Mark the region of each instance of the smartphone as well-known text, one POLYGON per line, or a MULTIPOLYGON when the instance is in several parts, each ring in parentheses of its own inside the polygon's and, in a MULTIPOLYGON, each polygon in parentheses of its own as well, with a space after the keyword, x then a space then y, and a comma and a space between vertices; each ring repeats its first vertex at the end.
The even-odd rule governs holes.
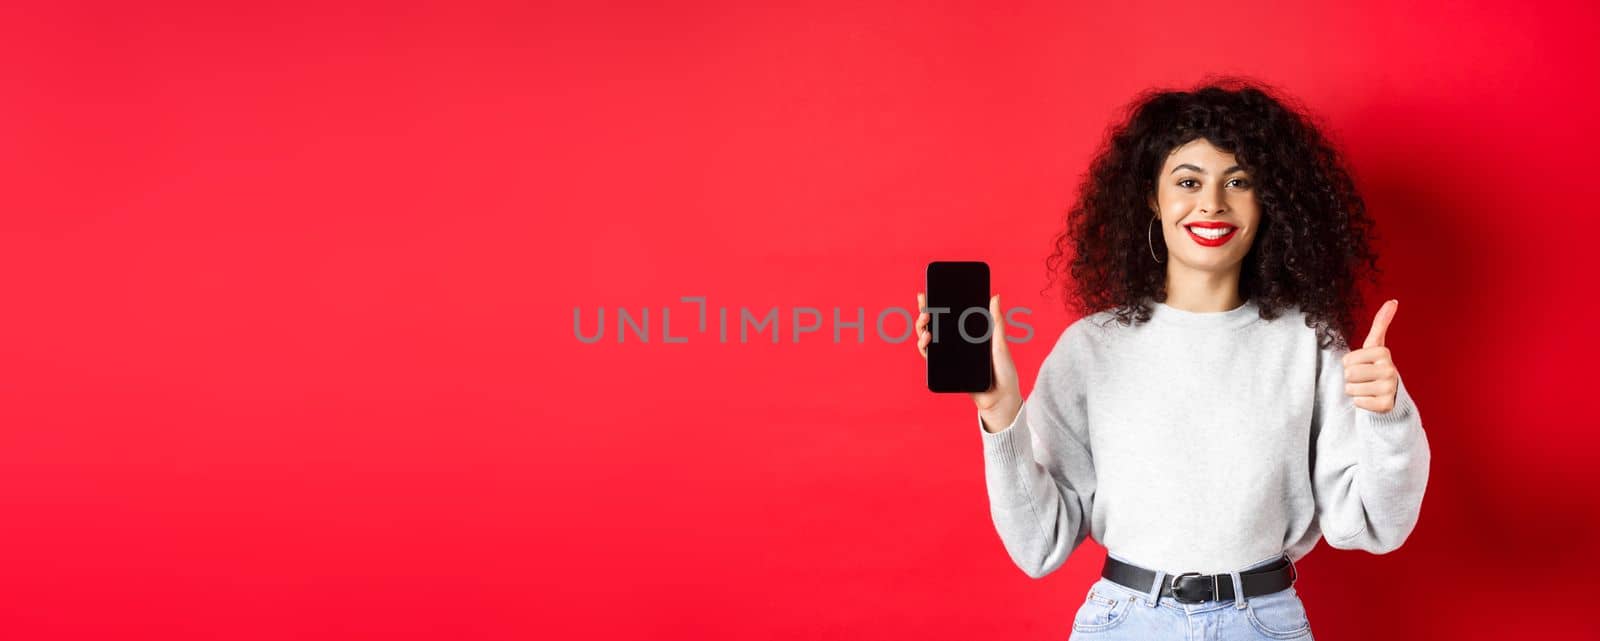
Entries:
POLYGON ((929 329, 934 338, 928 347, 927 370, 927 384, 930 392, 986 392, 992 385, 993 368, 991 347, 993 323, 989 316, 990 272, 988 265, 980 261, 937 261, 929 264, 926 271, 926 299, 930 317, 929 329))

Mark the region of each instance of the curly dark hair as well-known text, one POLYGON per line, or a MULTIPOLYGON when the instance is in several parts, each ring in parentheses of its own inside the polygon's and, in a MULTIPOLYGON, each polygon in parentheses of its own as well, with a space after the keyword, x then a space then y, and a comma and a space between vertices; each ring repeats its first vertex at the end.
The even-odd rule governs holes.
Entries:
MULTIPOLYGON (((1319 348, 1350 347, 1344 336, 1354 336, 1354 313, 1361 308, 1360 280, 1376 283, 1379 267, 1370 243, 1374 227, 1344 161, 1304 109, 1258 80, 1214 76, 1190 91, 1146 90, 1126 107, 1127 116, 1107 129, 1105 141, 1089 167, 1046 265, 1052 278, 1071 275, 1061 288, 1084 315, 1110 309, 1121 324, 1149 321, 1151 310, 1144 298, 1165 302, 1165 264, 1154 261, 1146 236, 1152 213, 1147 203, 1156 190, 1157 175, 1171 151, 1201 137, 1234 157, 1251 174, 1261 214, 1256 239, 1243 261, 1239 284, 1241 297, 1256 302, 1262 319, 1273 320, 1292 305, 1305 312, 1307 326, 1317 330, 1319 348)), ((1166 254, 1164 242, 1153 251, 1166 254)))

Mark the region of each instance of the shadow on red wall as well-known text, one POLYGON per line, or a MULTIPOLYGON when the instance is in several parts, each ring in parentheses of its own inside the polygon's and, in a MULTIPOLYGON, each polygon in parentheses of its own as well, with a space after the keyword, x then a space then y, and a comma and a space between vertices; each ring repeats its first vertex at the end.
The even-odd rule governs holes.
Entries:
POLYGON ((1587 320, 1593 317, 1591 233, 1585 204, 1595 188, 1581 184, 1584 151, 1563 137, 1569 125, 1541 121, 1544 101, 1580 100, 1580 95, 1544 95, 1509 119, 1486 120, 1478 101, 1504 102, 1504 97, 1464 90, 1431 103, 1388 104, 1343 118, 1352 137, 1378 141, 1354 162, 1361 186, 1378 219, 1385 289, 1368 296, 1369 301, 1403 292, 1401 310, 1389 333, 1396 357, 1422 412, 1433 453, 1429 489, 1418 526, 1402 549, 1383 556, 1333 550, 1324 543, 1303 562, 1308 609, 1320 636, 1333 638, 1537 638, 1600 630, 1584 608, 1565 605, 1584 601, 1591 585, 1586 570, 1599 561, 1594 452, 1600 440, 1595 419, 1586 412, 1595 391, 1581 366, 1596 355, 1587 320))

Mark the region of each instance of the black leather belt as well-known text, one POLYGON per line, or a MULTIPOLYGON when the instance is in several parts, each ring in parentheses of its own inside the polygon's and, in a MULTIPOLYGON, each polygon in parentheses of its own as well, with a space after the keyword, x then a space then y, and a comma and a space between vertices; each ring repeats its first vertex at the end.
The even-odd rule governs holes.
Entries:
MULTIPOLYGON (((1230 574, 1203 575, 1192 572, 1166 576, 1162 583, 1160 596, 1169 597, 1180 603, 1190 604, 1211 601, 1235 600, 1234 585, 1230 574)), ((1245 598, 1278 592, 1292 586, 1297 577, 1293 564, 1286 555, 1272 563, 1240 574, 1245 598)), ((1137 591, 1150 592, 1157 573, 1107 556, 1102 573, 1104 578, 1137 591)))

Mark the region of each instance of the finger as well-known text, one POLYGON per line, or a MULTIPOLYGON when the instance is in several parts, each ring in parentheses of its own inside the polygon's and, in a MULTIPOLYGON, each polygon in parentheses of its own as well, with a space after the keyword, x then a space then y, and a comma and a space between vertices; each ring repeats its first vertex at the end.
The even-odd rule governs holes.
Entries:
POLYGON ((914 326, 916 332, 920 335, 924 332, 927 327, 930 320, 930 314, 921 310, 927 307, 925 293, 919 292, 917 295, 917 306, 918 314, 914 326))
POLYGON ((1386 380, 1356 383, 1346 383, 1345 389, 1346 395, 1357 397, 1386 397, 1393 394, 1395 390, 1394 381, 1386 380))
POLYGON ((1393 409, 1393 404, 1392 400, 1384 398, 1364 397, 1358 397, 1353 400, 1354 405, 1363 409, 1377 413, 1385 413, 1393 409))
POLYGON ((1370 347, 1383 346, 1386 332, 1397 310, 1398 303, 1397 299, 1391 299, 1384 304, 1377 313, 1371 329, 1362 347, 1370 347))
POLYGON ((1348 353, 1341 359, 1346 370, 1362 364, 1385 364, 1392 363, 1392 356, 1389 348, 1381 346, 1366 348, 1362 348, 1348 353))
POLYGON ((1001 307, 999 295, 991 296, 989 312, 993 322, 992 351, 997 355, 1008 354, 1008 346, 1005 337, 1005 326, 1003 317, 1000 311, 1001 307))
POLYGON ((1394 367, 1377 364, 1359 364, 1345 370, 1345 380, 1349 383, 1360 383, 1384 379, 1394 375, 1394 367))
POLYGON ((918 348, 919 353, 926 359, 928 355, 928 346, 931 341, 931 333, 926 330, 919 331, 918 348))

